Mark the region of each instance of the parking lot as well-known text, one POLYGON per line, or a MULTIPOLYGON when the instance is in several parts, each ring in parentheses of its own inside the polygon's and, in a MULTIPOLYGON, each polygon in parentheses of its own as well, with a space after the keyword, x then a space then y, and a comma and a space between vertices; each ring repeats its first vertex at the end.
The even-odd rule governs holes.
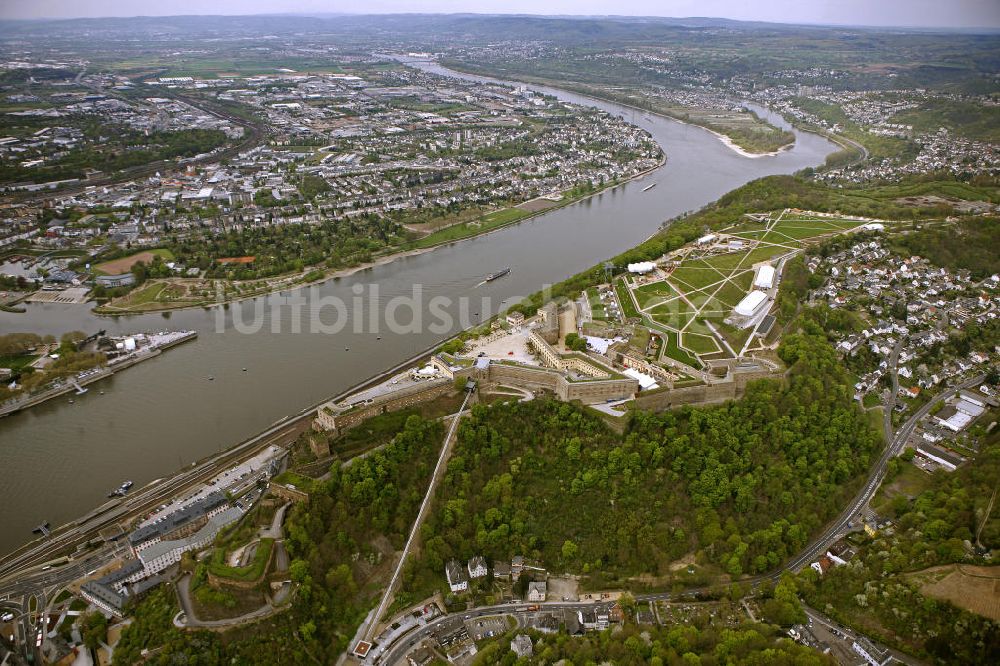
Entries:
POLYGON ((465 624, 469 633, 473 640, 478 641, 487 639, 502 635, 508 630, 508 624, 506 619, 502 616, 492 616, 467 620, 466 619, 465 624))
POLYGON ((528 328, 524 328, 511 334, 478 344, 472 343, 472 352, 474 356, 483 352, 487 358, 502 360, 510 360, 535 365, 539 365, 533 354, 528 348, 527 343, 528 328))

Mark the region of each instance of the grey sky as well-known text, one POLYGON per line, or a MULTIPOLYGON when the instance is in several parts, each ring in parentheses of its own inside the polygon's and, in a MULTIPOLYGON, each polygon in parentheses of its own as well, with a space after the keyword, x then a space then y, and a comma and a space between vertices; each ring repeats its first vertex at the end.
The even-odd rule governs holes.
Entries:
POLYGON ((0 19, 202 14, 229 15, 239 14, 344 12, 349 13, 383 13, 406 12, 444 13, 460 12, 589 15, 632 15, 686 17, 717 17, 790 23, 812 23, 889 26, 987 28, 1000 28, 1000 0, 759 0, 752 2, 745 0, 542 0, 379 0, 258 0, 173 0, 161 4, 140 0, 0 0, 0 19))

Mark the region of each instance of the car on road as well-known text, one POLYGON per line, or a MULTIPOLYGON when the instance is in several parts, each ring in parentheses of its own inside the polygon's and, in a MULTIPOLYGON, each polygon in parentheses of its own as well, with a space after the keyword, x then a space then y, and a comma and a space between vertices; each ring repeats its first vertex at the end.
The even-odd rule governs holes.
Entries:
POLYGON ((15 618, 14 614, 10 612, 1 615, 0 618, 0 622, 5 622, 3 623, 9 622, 15 618))

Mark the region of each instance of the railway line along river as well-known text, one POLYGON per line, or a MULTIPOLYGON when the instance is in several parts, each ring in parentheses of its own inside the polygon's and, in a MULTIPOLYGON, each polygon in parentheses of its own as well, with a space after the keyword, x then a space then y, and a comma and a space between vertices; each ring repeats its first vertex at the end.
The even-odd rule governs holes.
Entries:
MULTIPOLYGON (((530 294, 642 242, 667 219, 702 206, 750 180, 818 165, 838 147, 821 136, 797 131, 794 147, 773 156, 749 158, 739 155, 706 130, 614 104, 539 86, 529 86, 570 102, 593 105, 625 117, 648 130, 666 151, 668 162, 642 178, 490 234, 440 247, 308 288, 219 307, 107 319, 91 314, 91 305, 29 304, 25 314, 0 312, 0 330, 60 334, 69 330, 125 332, 177 329, 198 330, 199 338, 92 386, 88 394, 53 401, 0 420, 0 555, 32 539, 32 528, 45 520, 59 526, 104 503, 107 492, 129 478, 139 486, 173 473, 197 459, 229 447, 274 423, 403 361, 460 329, 463 323, 458 313, 464 296, 470 321, 486 318, 508 299, 530 294), (436 298, 453 317, 450 326, 411 325, 412 333, 368 326, 370 313, 384 313, 398 297, 410 297, 418 289, 424 309, 436 298), (363 321, 349 312, 344 328, 333 335, 309 325, 324 303, 337 299, 348 304, 363 302, 363 321), (486 275, 510 265, 510 275, 483 284, 486 275)), ((413 65, 434 73, 466 77, 427 61, 413 65)), ((395 320, 410 323, 414 313, 398 307, 395 320)), ((771 122, 788 125, 771 113, 771 122)))

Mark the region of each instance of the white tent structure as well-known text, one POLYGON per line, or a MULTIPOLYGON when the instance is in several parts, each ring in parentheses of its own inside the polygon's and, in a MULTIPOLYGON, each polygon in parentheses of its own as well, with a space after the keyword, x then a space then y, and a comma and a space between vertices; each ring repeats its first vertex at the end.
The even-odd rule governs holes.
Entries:
POLYGON ((639 274, 643 274, 648 273, 654 270, 657 265, 653 262, 638 262, 636 263, 631 263, 627 265, 627 269, 630 273, 639 274))
POLYGON ((768 264, 766 264, 759 267, 754 283, 754 286, 760 289, 770 289, 774 286, 775 268, 768 264))

